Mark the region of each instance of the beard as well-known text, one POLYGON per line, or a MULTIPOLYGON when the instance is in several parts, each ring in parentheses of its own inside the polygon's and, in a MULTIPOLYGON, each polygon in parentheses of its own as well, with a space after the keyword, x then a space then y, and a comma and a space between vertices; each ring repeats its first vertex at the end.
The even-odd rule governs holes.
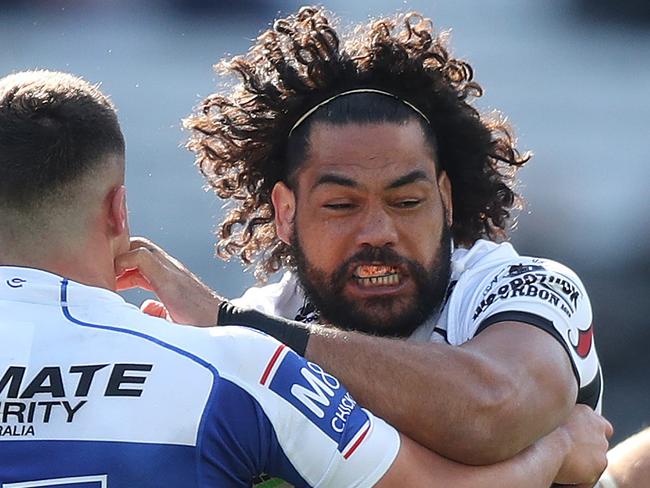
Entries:
POLYGON ((431 264, 428 268, 417 262, 401 256, 390 247, 366 247, 347 260, 331 275, 311 265, 302 249, 295 225, 292 240, 291 250, 295 265, 295 271, 308 301, 314 306, 324 320, 338 328, 389 337, 408 337, 440 308, 445 298, 451 272, 451 231, 445 221, 436 255, 432 256, 431 264), (368 263, 398 267, 407 271, 415 286, 415 293, 409 296, 392 296, 367 298, 362 300, 353 300, 345 297, 344 290, 352 275, 352 271, 356 266, 368 263))

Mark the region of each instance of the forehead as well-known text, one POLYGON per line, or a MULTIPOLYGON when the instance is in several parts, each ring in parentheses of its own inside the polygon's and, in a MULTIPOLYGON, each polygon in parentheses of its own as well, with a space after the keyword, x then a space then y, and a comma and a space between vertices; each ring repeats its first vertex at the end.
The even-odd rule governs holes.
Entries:
POLYGON ((416 170, 421 170, 433 176, 435 172, 435 162, 433 150, 425 135, 419 122, 410 121, 403 123, 393 123, 389 122, 360 124, 356 123, 338 125, 323 123, 317 123, 311 128, 308 147, 301 171, 305 177, 317 177, 325 173, 341 174, 359 180, 383 181, 416 170))

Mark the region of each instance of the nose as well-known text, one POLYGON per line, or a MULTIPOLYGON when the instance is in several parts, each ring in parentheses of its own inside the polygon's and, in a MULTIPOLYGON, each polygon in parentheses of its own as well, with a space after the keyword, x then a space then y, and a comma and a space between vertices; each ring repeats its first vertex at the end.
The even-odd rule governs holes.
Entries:
POLYGON ((374 247, 393 246, 397 243, 398 235, 395 218, 394 216, 390 215, 382 205, 378 204, 374 205, 370 205, 365 209, 358 226, 356 237, 356 243, 359 247, 367 245, 374 247))

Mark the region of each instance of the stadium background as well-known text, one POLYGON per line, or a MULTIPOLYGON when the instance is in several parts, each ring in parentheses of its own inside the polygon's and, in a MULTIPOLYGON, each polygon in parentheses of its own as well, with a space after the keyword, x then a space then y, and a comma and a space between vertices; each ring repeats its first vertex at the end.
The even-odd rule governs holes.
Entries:
MULTIPOLYGON (((520 252, 554 258, 572 266, 584 280, 593 301, 598 349, 605 371, 605 414, 615 423, 617 441, 642 427, 650 420, 650 327, 650 224, 648 200, 650 121, 650 8, 643 0, 559 0, 551 3, 532 0, 453 0, 365 1, 326 0, 321 3, 335 12, 345 25, 395 11, 418 10, 431 17, 438 28, 452 28, 453 53, 470 61, 487 92, 478 105, 486 111, 496 107, 508 114, 518 133, 521 148, 534 150, 535 159, 520 175, 528 204, 512 237, 520 252)), ((68 71, 100 83, 117 105, 127 141, 129 203, 132 232, 156 240, 225 296, 238 296, 253 280, 237 263, 225 264, 213 258, 213 229, 223 211, 221 203, 204 191, 190 153, 181 147, 187 135, 181 132, 180 121, 216 85, 211 66, 224 55, 241 53, 278 12, 289 13, 300 4, 293 0, 271 1, 148 0, 0 1, 0 74, 36 67, 68 71)), ((144 293, 128 293, 127 298, 139 304, 144 293)))

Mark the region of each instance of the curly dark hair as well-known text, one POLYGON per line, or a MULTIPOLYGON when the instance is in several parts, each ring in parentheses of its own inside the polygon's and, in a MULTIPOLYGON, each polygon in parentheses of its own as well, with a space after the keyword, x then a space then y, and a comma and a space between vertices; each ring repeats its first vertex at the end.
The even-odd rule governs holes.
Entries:
MULTIPOLYGON (((317 119, 341 124, 354 118, 350 111, 343 118, 312 114, 289 138, 291 129, 298 119, 317 104, 338 93, 360 87, 387 91, 417 107, 428 119, 439 168, 447 172, 452 184, 454 217, 452 232, 457 245, 470 245, 480 238, 505 240, 511 221, 511 211, 520 205, 521 199, 515 191, 515 173, 530 157, 517 151, 511 128, 499 113, 481 114, 468 101, 482 95, 482 87, 473 80, 473 70, 467 62, 452 57, 448 51, 446 33, 436 34, 429 19, 413 13, 375 20, 355 28, 344 38, 337 34, 324 9, 304 6, 297 14, 276 21, 272 28, 262 33, 247 53, 222 62, 216 66, 222 74, 235 74, 240 81, 226 93, 209 95, 184 125, 193 131, 187 147, 195 152, 197 165, 211 187, 221 199, 229 199, 234 205, 219 227, 217 253, 224 260, 237 255, 246 266, 256 264, 256 277, 262 280, 283 266, 292 264, 290 248, 277 237, 270 192, 278 181, 290 182, 295 161, 300 159, 308 142, 308 127, 317 119)), ((370 114, 370 120, 396 120, 385 114, 378 116, 370 114)), ((424 120, 413 110, 406 109, 407 117, 424 120)))

